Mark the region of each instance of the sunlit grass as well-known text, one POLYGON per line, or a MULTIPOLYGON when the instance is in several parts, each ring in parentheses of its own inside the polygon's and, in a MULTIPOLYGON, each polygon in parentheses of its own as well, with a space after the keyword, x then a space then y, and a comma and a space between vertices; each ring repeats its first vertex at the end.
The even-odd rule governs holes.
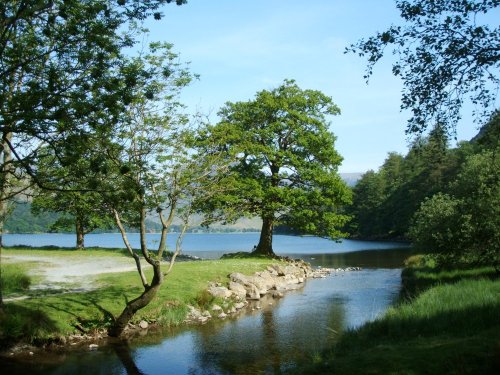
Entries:
MULTIPOLYGON (((79 329, 91 333, 95 330, 105 328, 120 314, 128 301, 139 296, 144 291, 137 271, 128 272, 103 274, 96 277, 96 283, 100 288, 88 292, 53 295, 5 303, 5 313, 0 319, 0 341, 26 340, 32 342, 48 340, 77 333, 79 329)), ((228 282, 228 275, 233 272, 241 272, 247 274, 263 269, 274 261, 266 259, 229 259, 186 262, 178 262, 165 280, 157 295, 151 303, 134 316, 133 322, 144 320, 166 326, 173 326, 182 323, 186 316, 188 304, 196 305, 200 300, 200 296, 207 287, 209 282, 220 282, 224 284, 228 282)), ((108 250, 96 249, 79 252, 64 250, 8 249, 3 255, 16 254, 39 256, 76 257, 117 256, 126 257, 122 250, 108 250)), ((151 269, 145 264, 146 276, 151 279, 151 269)), ((16 267, 23 267, 23 263, 16 263, 16 267)), ((130 258, 131 266, 135 262, 130 258)))

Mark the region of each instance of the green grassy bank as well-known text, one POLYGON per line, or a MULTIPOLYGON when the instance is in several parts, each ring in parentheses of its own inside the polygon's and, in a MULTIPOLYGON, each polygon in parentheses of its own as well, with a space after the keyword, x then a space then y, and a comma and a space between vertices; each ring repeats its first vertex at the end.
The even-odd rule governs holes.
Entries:
MULTIPOLYGON (((45 295, 23 300, 6 302, 4 312, 0 319, 0 342, 5 346, 19 341, 37 344, 55 340, 64 342, 64 337, 83 331, 91 334, 99 329, 106 328, 115 316, 121 312, 126 302, 140 295, 142 288, 137 272, 128 272, 103 274, 96 277, 95 282, 99 285, 98 289, 86 292, 45 295)), ((229 259, 223 260, 184 262, 177 263, 166 279, 154 301, 135 315, 134 322, 144 320, 166 326, 180 324, 185 319, 188 304, 203 306, 211 302, 210 297, 204 292, 209 281, 219 282, 227 282, 227 276, 232 272, 241 272, 247 274, 263 269, 273 261, 264 259, 229 259)), ((66 259, 75 258, 79 259, 105 257, 125 257, 124 252, 117 250, 94 250, 76 251, 60 250, 12 249, 3 251, 4 256, 11 254, 36 255, 66 259)), ((4 298, 8 298, 10 294, 16 295, 24 290, 14 278, 28 279, 29 268, 22 263, 10 264, 2 261, 4 284, 13 284, 8 290, 4 290, 4 298)), ((147 277, 152 275, 146 270, 147 277)))
POLYGON ((411 289, 404 294, 413 296, 402 301, 387 311, 384 316, 353 331, 345 333, 334 347, 318 356, 297 370, 301 374, 320 374, 324 373, 343 374, 500 374, 500 281, 491 267, 439 270, 433 266, 432 262, 424 261, 411 264, 403 271, 403 285, 411 289))

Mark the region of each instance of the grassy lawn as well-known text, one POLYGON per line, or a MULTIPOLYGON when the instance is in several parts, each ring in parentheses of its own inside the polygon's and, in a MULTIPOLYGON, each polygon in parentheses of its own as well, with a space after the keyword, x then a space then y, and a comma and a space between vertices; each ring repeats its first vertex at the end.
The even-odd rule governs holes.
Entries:
POLYGON ((406 276, 411 275, 413 284, 419 285, 420 280, 427 289, 409 300, 404 301, 389 309, 384 316, 342 336, 337 345, 316 358, 313 363, 306 364, 296 371, 301 374, 331 373, 338 374, 500 374, 500 279, 493 277, 490 268, 446 270, 433 270, 428 264, 423 267, 417 266, 410 270, 406 270, 406 276))
MULTIPOLYGON (((77 326, 91 333, 93 329, 105 327, 120 313, 128 301, 140 295, 142 288, 138 274, 134 272, 111 273, 99 275, 96 280, 100 287, 92 291, 81 293, 68 293, 5 303, 5 313, 0 319, 0 340, 5 343, 20 340, 36 343, 78 333, 77 326)), ((241 272, 247 274, 263 269, 274 261, 263 259, 228 259, 223 260, 184 262, 177 263, 172 272, 166 278, 159 293, 150 305, 138 312, 134 318, 135 322, 142 320, 153 321, 163 325, 178 325, 185 319, 188 304, 203 305, 207 303, 207 297, 204 292, 209 281, 227 283, 230 272, 241 272)), ((33 250, 7 250, 4 255, 20 252, 24 255, 42 255, 64 257, 126 256, 119 250, 87 250, 79 253, 69 250, 33 250)), ((3 262, 2 266, 8 268, 12 266, 23 267, 21 263, 7 265, 3 262)), ((147 270, 147 276, 151 276, 147 270)))

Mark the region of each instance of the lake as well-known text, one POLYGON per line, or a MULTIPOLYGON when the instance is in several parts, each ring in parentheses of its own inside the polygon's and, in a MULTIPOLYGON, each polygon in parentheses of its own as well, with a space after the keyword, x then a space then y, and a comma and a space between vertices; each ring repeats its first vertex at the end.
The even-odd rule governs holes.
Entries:
MULTIPOLYGON (((12 374, 182 374, 190 375, 204 374, 270 374, 279 373, 333 344, 344 330, 358 326, 380 315, 398 296, 400 288, 400 274, 403 259, 408 256, 409 250, 396 243, 380 243, 346 240, 341 243, 314 237, 274 236, 274 248, 279 255, 289 254, 322 266, 363 266, 361 271, 333 274, 325 279, 308 280, 302 289, 287 293, 283 299, 277 300, 269 298, 256 302, 238 316, 222 321, 213 320, 205 325, 166 330, 143 336, 127 342, 112 342, 93 351, 84 348, 58 353, 43 353, 43 361, 37 354, 23 362, 0 361, 1 368, 12 374)), ((250 250, 259 238, 257 233, 237 234, 187 234, 184 244, 185 253, 213 258, 222 252, 250 250)), ((66 246, 72 246, 71 236, 59 235, 10 235, 5 237, 7 245, 20 240, 26 245, 54 245, 63 246, 63 237, 70 241, 66 246), (46 243, 51 239, 62 242, 46 243)), ((88 235, 87 246, 119 247, 119 234, 88 235), (90 242, 102 238, 101 243, 90 242)), ((158 238, 153 234, 149 240, 153 242, 158 238)))
MULTIPOLYGON (((339 242, 312 236, 273 235, 273 249, 279 255, 300 255, 329 254, 353 252, 369 249, 381 250, 407 246, 401 243, 389 242, 380 242, 345 240, 339 242)), ((252 232, 250 233, 187 233, 183 240, 183 253, 209 259, 215 259, 226 253, 245 251, 251 251, 258 242, 260 233, 252 232)), ((48 246, 75 247, 75 234, 48 233, 50 234, 3 234, 3 242, 5 246, 23 245, 37 247, 48 246)), ((124 247, 120 233, 104 233, 102 234, 89 234, 85 236, 85 246, 90 247, 119 248, 124 247)), ((157 248, 160 238, 160 233, 147 234, 147 243, 151 250, 157 248)), ((129 240, 133 248, 140 248, 139 233, 129 233, 129 240)), ((178 233, 170 233, 167 239, 167 246, 171 249, 175 248, 175 243, 178 237, 178 233)))

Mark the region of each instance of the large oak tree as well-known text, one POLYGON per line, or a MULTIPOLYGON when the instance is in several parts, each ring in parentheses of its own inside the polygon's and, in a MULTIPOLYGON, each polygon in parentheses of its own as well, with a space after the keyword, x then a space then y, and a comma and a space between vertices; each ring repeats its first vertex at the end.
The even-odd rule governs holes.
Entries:
POLYGON ((287 225, 302 233, 308 233, 337 239, 344 234, 339 230, 349 218, 343 214, 342 207, 350 201, 350 191, 338 175, 337 169, 343 159, 334 148, 335 136, 330 132, 327 116, 339 114, 340 110, 329 97, 318 91, 300 89, 294 81, 287 80, 276 89, 258 92, 253 100, 226 104, 219 112, 220 122, 213 126, 208 126, 201 138, 201 146, 205 153, 225 154, 231 168, 221 182, 229 189, 206 200, 203 207, 209 221, 218 220, 232 221, 244 215, 260 217, 263 221, 260 239, 255 250, 259 254, 273 255, 272 238, 274 226, 278 223, 287 225))

